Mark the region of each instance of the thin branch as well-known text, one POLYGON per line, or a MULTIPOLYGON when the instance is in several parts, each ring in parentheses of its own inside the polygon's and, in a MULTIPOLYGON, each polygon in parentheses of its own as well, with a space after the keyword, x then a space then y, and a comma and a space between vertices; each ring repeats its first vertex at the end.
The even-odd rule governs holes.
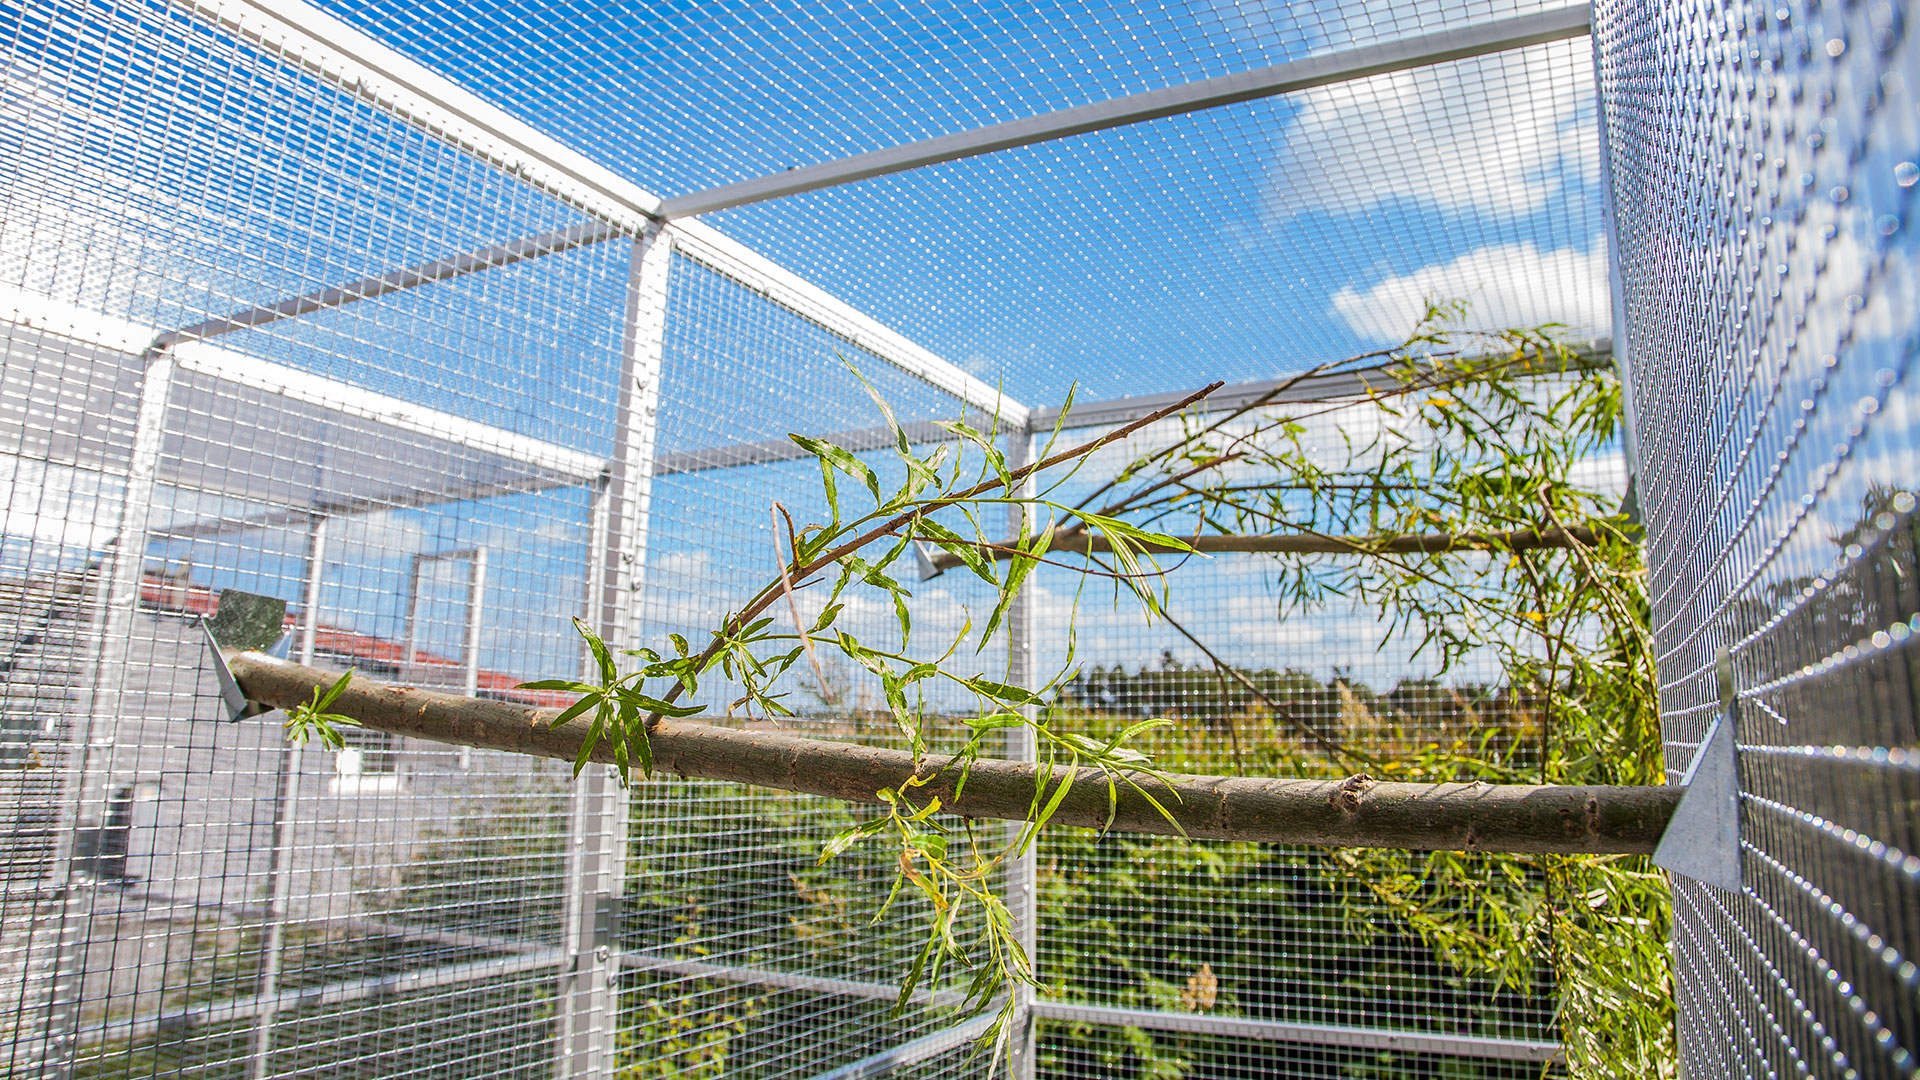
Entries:
MULTIPOLYGON (((1188 541, 1198 553, 1355 554, 1368 555, 1434 553, 1495 550, 1516 552, 1542 548, 1586 548, 1598 543, 1593 529, 1582 526, 1569 528, 1528 529, 1500 532, 1352 535, 1332 535, 1315 533, 1239 535, 1202 535, 1188 541)), ((1105 536, 1083 534, 1061 540, 1058 533, 1048 550, 1094 555, 1112 550, 1105 536)), ((940 571, 962 564, 957 556, 944 552, 930 560, 940 571)), ((976 546, 1000 559, 1011 557, 1007 550, 997 545, 983 543, 976 546)), ((1178 550, 1148 543, 1139 543, 1142 550, 1158 553, 1178 550)))
POLYGON ((785 594, 795 629, 818 681, 823 701, 829 705, 837 704, 816 653, 812 640, 805 627, 795 597, 795 587, 788 569, 788 562, 781 550, 779 540, 779 516, 785 516, 791 549, 797 562, 799 546, 792 518, 781 503, 774 501, 770 513, 775 563, 782 589, 785 594))
MULTIPOLYGON (((1081 458, 1168 415, 1179 412, 1225 384, 1217 380, 1173 404, 1087 442, 1013 471, 1005 477, 995 476, 966 489, 915 505, 811 560, 793 576, 803 579, 876 541, 891 535, 917 518, 978 497, 994 490, 1014 490, 1029 477, 1068 461, 1081 458)), ((703 670, 723 649, 728 636, 763 613, 781 594, 778 581, 762 589, 748 605, 730 620, 697 659, 696 670, 703 670)), ((669 703, 679 700, 685 684, 675 682, 663 699, 669 703)), ((650 729, 659 723, 662 715, 653 712, 646 721, 650 729)))
POLYGON ((1338 759, 1368 760, 1339 741, 1298 717, 1293 711, 1272 698, 1247 677, 1237 666, 1229 664, 1163 609, 1161 615, 1172 627, 1205 655, 1222 677, 1231 677, 1295 731, 1338 759))

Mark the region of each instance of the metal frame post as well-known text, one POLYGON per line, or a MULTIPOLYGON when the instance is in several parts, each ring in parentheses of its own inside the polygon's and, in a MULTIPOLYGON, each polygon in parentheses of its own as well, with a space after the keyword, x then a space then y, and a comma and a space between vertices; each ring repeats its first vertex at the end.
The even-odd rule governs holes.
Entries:
MULTIPOLYGON (((484 596, 487 566, 487 547, 478 547, 432 553, 416 553, 411 560, 405 621, 402 678, 407 681, 418 682, 414 668, 417 659, 418 617, 422 571, 427 563, 464 560, 469 564, 466 594, 466 610, 463 629, 462 692, 469 697, 476 696, 478 688, 479 653, 484 614, 484 596)), ((464 772, 471 768, 471 747, 461 746, 458 752, 458 768, 464 772)))
MULTIPOLYGON (((485 596, 488 550, 485 546, 474 548, 470 563, 467 595, 467 624, 465 628, 463 693, 469 697, 477 697, 479 682, 479 656, 485 610, 485 596)), ((463 745, 458 754, 458 766, 462 772, 470 771, 472 762, 472 749, 463 745)))
POLYGON ((29 1009, 41 1015, 37 1045, 26 1053, 39 1055, 39 1075, 59 1080, 70 1075, 77 1043, 75 1032, 83 992, 85 939, 94 890, 77 886, 73 843, 84 815, 94 768, 111 750, 122 705, 139 602, 152 501, 164 447, 165 421, 177 361, 166 347, 150 347, 140 390, 126 484, 113 551, 100 584, 101 599, 94 609, 98 634, 91 698, 71 745, 73 759, 62 782, 48 902, 57 912, 55 942, 45 973, 45 991, 38 1001, 32 989, 25 991, 29 1009))
MULTIPOLYGON (((249 1074, 250 1080, 261 1080, 271 1074, 270 1062, 279 991, 279 978, 291 897, 295 836, 299 806, 304 749, 298 743, 288 743, 279 758, 266 918, 266 931, 258 989, 259 1011, 255 1014, 249 1074)), ((301 664, 312 665, 316 652, 319 599, 324 570, 329 518, 318 514, 311 518, 305 562, 300 635, 295 656, 301 664)))
POLYGON ((1623 414, 1623 440, 1629 478, 1637 478, 1639 471, 1638 423, 1630 349, 1627 337, 1627 312, 1612 164, 1610 134, 1607 120, 1600 34, 1594 31, 1590 36, 1595 95, 1596 123, 1599 157, 1599 178, 1602 189, 1601 210, 1607 249, 1613 357, 1616 373, 1622 384, 1623 414))
MULTIPOLYGON (((1009 862, 1005 876, 1005 904, 1020 930, 1020 943, 1031 961, 1037 964, 1037 843, 1009 862)), ((1034 607, 1029 596, 1034 579, 1030 577, 1021 592, 1013 600, 1008 615, 1008 684, 1033 689, 1036 676, 1033 653, 1035 644, 1034 607)), ((1016 985, 1010 992, 1015 996, 1015 1011, 1010 1042, 1011 1060, 1010 1080, 1033 1080, 1035 1069, 1033 995, 1031 988, 1016 985)), ((1037 739, 1032 727, 1008 727, 1005 753, 1011 761, 1037 761, 1037 739)), ((1023 468, 1033 460, 1034 434, 1024 427, 1011 434, 1007 465, 1011 471, 1023 468)), ((1031 503, 1014 503, 1009 506, 1008 529, 1015 536, 1035 525, 1031 503)), ((1037 489, 1037 477, 1029 476, 1018 491, 1021 498, 1032 499, 1037 489)), ((1017 836, 1024 823, 1010 823, 1010 833, 1017 836)), ((1036 707, 1028 705, 1021 710, 1032 717, 1036 707)))
MULTIPOLYGON (((636 646, 640 592, 643 582, 669 271, 673 245, 672 233, 655 225, 634 240, 629 274, 623 354, 617 397, 615 444, 605 485, 596 493, 593 524, 598 546, 590 553, 589 600, 591 618, 604 639, 616 650, 636 646)), ((614 908, 624 883, 628 794, 609 768, 596 766, 585 769, 575 783, 569 845, 566 945, 570 958, 562 973, 557 1076, 602 1078, 613 1070, 617 1048, 619 958, 614 955, 614 908)))

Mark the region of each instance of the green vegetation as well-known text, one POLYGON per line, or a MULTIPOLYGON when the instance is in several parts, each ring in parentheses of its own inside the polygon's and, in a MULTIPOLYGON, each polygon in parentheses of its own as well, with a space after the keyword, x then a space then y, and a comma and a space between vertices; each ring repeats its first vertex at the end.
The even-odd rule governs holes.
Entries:
MULTIPOLYGON (((962 730, 960 771, 1011 727, 1033 731, 1044 778, 1026 823, 1009 840, 950 821, 910 783, 881 793, 885 809, 814 816, 845 822, 818 850, 892 879, 879 909, 759 926, 754 897, 710 896, 762 936, 847 935, 834 947, 858 949, 868 921, 925 931, 901 958, 900 1011, 923 989, 958 986, 966 1009, 1009 1015, 1016 985, 1153 1007, 1257 1016, 1299 1011, 1314 994, 1264 994, 1234 965, 1232 948, 1335 936, 1323 956, 1271 954, 1258 974, 1310 986, 1327 1017, 1365 1015, 1381 1027, 1436 1022, 1474 1033, 1536 1031, 1546 999, 1577 1076, 1671 1075, 1674 1063, 1665 881, 1643 858, 1344 851, 1312 856, 1252 845, 1120 840, 1045 828, 1075 766, 1092 767, 1111 791, 1161 769, 1512 783, 1655 784, 1663 778, 1642 566, 1635 526, 1596 458, 1615 447, 1621 390, 1609 372, 1585 366, 1545 331, 1461 332, 1456 309, 1437 309, 1408 344, 1309 372, 1363 376, 1375 388, 1367 398, 1280 404, 1285 389, 1227 412, 1169 412, 1060 452, 1058 428, 1033 468, 1013 470, 986 429, 946 424, 955 440, 921 457, 878 395, 874 400, 896 434, 893 491, 866 460, 815 439, 794 439, 818 458, 830 521, 799 526, 776 504, 782 571, 700 645, 672 634, 669 650, 635 650, 631 670, 583 623, 598 678, 529 684, 581 695, 564 718, 591 717, 593 738, 611 742, 622 767, 649 771, 651 724, 704 709, 684 702, 720 682, 739 694, 726 711, 778 718, 809 667, 830 697, 817 653, 828 650, 881 685, 887 716, 918 755, 944 730, 962 730), (1282 622, 1347 607, 1378 616, 1385 648, 1412 657, 1428 677, 1377 691, 1345 678, 1236 668, 1184 613, 1179 565, 1203 535, 1315 538, 1321 550, 1259 556, 1282 622), (1073 660, 1021 687, 985 645, 1042 563, 1108 584, 1207 658, 1207 667, 1082 673, 1073 660), (914 541, 934 546, 989 585, 993 603, 981 626, 927 648, 915 643, 909 595, 895 568, 914 541), (1009 860, 1039 842, 1047 872, 1049 953, 1035 967, 994 884, 1009 860), (848 593, 866 589, 898 614, 899 647, 880 647, 837 624, 848 593), (1090 455, 1145 427, 1146 450, 1095 483, 1077 477, 1090 455), (792 594, 831 581, 821 615, 805 626, 792 594), (1010 541, 997 527, 1010 506, 1025 510, 1010 541)), ((671 1046, 696 1076, 772 1020, 724 994, 716 1020, 695 1024, 665 997, 629 996, 654 1033, 633 1045, 671 1046)), ((1133 1033, 1120 1041, 1068 1031, 1049 1041, 1057 1063, 1091 1054, 1113 1076, 1226 1076, 1191 1043, 1133 1033)), ((793 870, 781 901, 830 910, 851 896, 793 870)), ((752 822, 755 844, 780 845, 766 821, 752 822)))

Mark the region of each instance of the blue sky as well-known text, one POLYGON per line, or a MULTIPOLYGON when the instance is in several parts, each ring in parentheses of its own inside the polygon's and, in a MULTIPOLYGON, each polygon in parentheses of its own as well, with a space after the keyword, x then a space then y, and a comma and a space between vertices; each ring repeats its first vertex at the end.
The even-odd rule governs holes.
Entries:
MULTIPOLYGON (((1486 323, 1573 322, 1579 335, 1608 330, 1589 44, 1578 39, 1077 137, 713 215, 712 223, 1028 403, 1143 393, 1271 376, 1397 338, 1428 296, 1465 296, 1486 323)), ((1449 25, 1436 4, 1177 4, 1144 14, 1123 5, 686 4, 336 3, 330 9, 646 187, 667 195, 932 135, 1449 25)), ((567 208, 368 107, 343 100, 176 12, 163 33, 128 22, 95 49, 94 8, 0 3, 23 28, 0 76, 5 286, 160 328, 577 221, 567 208)), ((235 348, 591 453, 609 446, 625 253, 608 245, 230 339, 235 348)), ((1813 200, 1811 221, 1685 241, 1734 261, 1780 256, 1788 292, 1869 348, 1829 376, 1813 347, 1788 345, 1772 374, 1789 391, 1816 380, 1842 403, 1873 389, 1908 321, 1876 300, 1864 324, 1843 312, 1848 288, 1910 293, 1910 132, 1889 109, 1857 133, 1815 117, 1827 145, 1775 131, 1767 194, 1780 218, 1813 200)), ((676 267, 660 438, 667 451, 873 422, 827 335, 684 263, 676 267)), ((583 500, 528 496, 519 504, 390 514, 367 525, 340 607, 376 632, 392 631, 395 579, 410 550, 500 538, 520 553, 495 562, 501 586, 524 599, 490 637, 490 664, 566 653, 563 617, 577 604, 583 500)), ((760 522, 771 498, 806 500, 805 469, 689 476, 661 484, 654 563, 692 575, 665 589, 714 608, 762 560, 760 522)), ((9 508, 35 536, 105 525, 105 487, 13 469, 9 508)), ((199 564, 287 586, 297 535, 228 546, 250 559, 199 564)), ((1843 515, 1869 478, 1900 475, 1910 460, 1895 443, 1820 483, 1843 515)), ((907 420, 950 416, 952 401, 868 364, 907 420)), ((1780 542, 1796 566, 1825 558, 1823 538, 1809 527, 1780 542)), ((1768 481, 1764 490, 1788 501, 1813 482, 1768 481)), ((1722 454, 1713 467, 1763 469, 1765 461, 1722 454)), ((1634 181, 1653 192, 1672 179, 1653 172, 1634 181)))
MULTIPOLYGON (((1605 322, 1589 46, 1576 40, 1068 139, 714 215, 712 223, 1029 404, 1144 393, 1280 374, 1398 338, 1428 295, 1470 295, 1488 322, 1605 322)), ((1440 27, 1437 9, 1403 5, 1183 5, 1143 14, 1122 6, 732 4, 593 7, 491 3, 331 4, 333 10, 642 185, 666 195, 935 134, 1440 27)), ((328 97, 241 50, 113 45, 102 60, 64 48, 86 11, 62 6, 22 20, 45 36, 7 71, 7 132, 22 148, 6 172, 9 281, 65 302, 167 327, 571 222, 568 210, 366 107, 328 97), (254 106, 236 106, 234 80, 251 79, 254 106)), ((233 348, 593 454, 609 448, 625 257, 615 244, 226 338, 233 348)), ((683 262, 675 266, 660 438, 663 451, 873 423, 872 410, 832 354, 844 344, 683 262)), ((564 619, 578 603, 585 499, 557 494, 375 516, 338 552, 328 605, 364 630, 395 634, 407 555, 493 540, 498 619, 486 641, 489 666, 539 669, 570 650, 564 619)), ((654 559, 662 625, 712 616, 765 559, 761 520, 771 499, 812 502, 810 469, 694 474, 658 486, 654 559)), ((297 593, 298 531, 172 550, 226 583, 297 593)), ((905 420, 951 416, 952 401, 865 359, 905 420)))
MULTIPOLYGON (((1150 392, 1222 378, 1256 379, 1333 358, 1405 331, 1406 293, 1433 290, 1477 296, 1489 321, 1584 320, 1583 332, 1605 331, 1590 45, 1580 39, 1042 144, 713 215, 710 221, 965 367, 1033 404, 1055 404, 1075 381, 1097 397, 1150 392)), ((1368 3, 1123 5, 673 4, 335 3, 329 8, 653 191, 671 195, 932 135, 1446 26, 1437 5, 1368 3)), ((1527 10, 1503 5, 1470 15, 1475 20, 1527 10)))

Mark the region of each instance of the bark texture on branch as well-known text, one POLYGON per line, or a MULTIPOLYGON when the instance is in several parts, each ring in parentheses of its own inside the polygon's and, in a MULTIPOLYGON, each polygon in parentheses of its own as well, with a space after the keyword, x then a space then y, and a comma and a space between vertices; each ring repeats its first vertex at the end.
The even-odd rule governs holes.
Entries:
MULTIPOLYGON (((1592 529, 1585 527, 1567 529, 1551 528, 1496 532, 1359 535, 1348 536, 1305 533, 1240 535, 1209 534, 1182 538, 1201 553, 1360 554, 1408 554, 1484 550, 1521 551, 1579 545, 1591 547, 1599 541, 1592 529)), ((1057 537, 1048 550, 1052 553, 1097 554, 1110 552, 1112 547, 1104 535, 1078 532, 1057 537)), ((931 557, 932 565, 941 571, 963 565, 961 558, 946 551, 931 557)), ((1004 546, 986 549, 990 557, 1004 561, 1013 555, 1004 546)), ((1143 549, 1157 554, 1176 553, 1177 549, 1147 543, 1143 549)))
MULTIPOLYGON (((1651 854, 1684 790, 1676 786, 1564 786, 1380 783, 1362 776, 1336 781, 1175 775, 1170 786, 1141 778, 1140 783, 1171 812, 1189 837, 1346 847, 1551 853, 1651 854)), ((877 790, 902 784, 913 775, 913 758, 907 752, 775 733, 742 731, 670 719, 659 722, 651 735, 657 772, 808 793, 856 803, 877 804, 877 790)), ((389 686, 356 677, 331 710, 392 734, 573 761, 588 725, 578 719, 556 730, 549 725, 557 710, 389 686)), ((960 797, 953 795, 959 771, 945 769, 949 758, 930 754, 921 771, 941 774, 916 794, 917 802, 936 795, 950 812, 977 818, 1024 820, 1033 801, 1038 776, 1033 764, 982 758, 974 764, 960 797)), ((1083 768, 1052 820, 1058 824, 1173 836, 1177 830, 1139 794, 1121 784, 1116 808, 1110 808, 1105 777, 1083 768)), ((277 708, 296 707, 337 676, 251 652, 227 658, 246 697, 277 708)), ((611 763, 610 746, 602 742, 593 760, 611 763)))

